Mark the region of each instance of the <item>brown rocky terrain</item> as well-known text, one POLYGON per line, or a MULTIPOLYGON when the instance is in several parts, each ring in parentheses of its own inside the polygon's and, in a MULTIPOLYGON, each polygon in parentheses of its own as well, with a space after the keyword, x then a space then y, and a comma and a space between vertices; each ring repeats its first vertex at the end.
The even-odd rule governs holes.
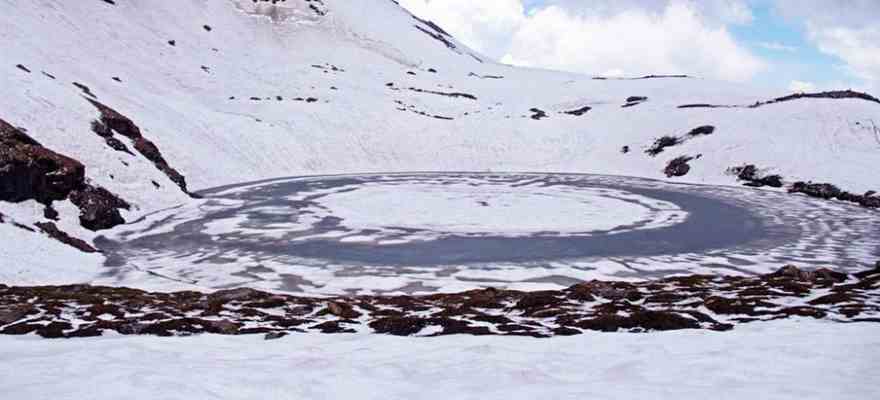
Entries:
POLYGON ((132 120, 113 109, 93 99, 86 99, 100 111, 100 119, 92 122, 92 131, 104 138, 108 146, 116 150, 131 153, 123 143, 114 137, 114 132, 131 140, 135 149, 142 155, 150 161, 185 193, 189 194, 185 177, 172 167, 168 163, 154 143, 143 136, 140 129, 132 120))
POLYGON ((746 277, 690 275, 634 283, 597 281, 584 282, 562 290, 527 292, 489 288, 458 293, 417 296, 356 296, 325 298, 291 296, 249 289, 223 290, 211 293, 194 292, 154 293, 128 288, 81 285, 26 287, 0 286, 0 334, 35 334, 48 338, 68 338, 100 335, 106 332, 168 336, 205 333, 226 334, 265 334, 268 339, 294 332, 372 332, 385 334, 431 336, 452 334, 548 336, 581 334, 587 331, 618 331, 641 332, 689 329, 731 330, 738 324, 795 317, 806 317, 838 322, 880 322, 880 265, 879 261, 874 269, 850 275, 826 269, 806 271, 790 265, 770 274, 746 277))
MULTIPOLYGON (((34 200, 45 205, 47 219, 57 219, 57 213, 51 206, 52 202, 69 199, 80 209, 80 221, 83 227, 94 231, 111 228, 125 222, 120 213, 119 209, 129 209, 129 204, 104 188, 94 186, 87 182, 85 166, 79 161, 55 152, 43 146, 20 129, 0 119, 0 201, 19 202, 29 200, 34 200)), ((41 227, 43 231, 67 244, 77 243, 74 247, 83 248, 78 241, 74 240, 58 229, 41 227)))

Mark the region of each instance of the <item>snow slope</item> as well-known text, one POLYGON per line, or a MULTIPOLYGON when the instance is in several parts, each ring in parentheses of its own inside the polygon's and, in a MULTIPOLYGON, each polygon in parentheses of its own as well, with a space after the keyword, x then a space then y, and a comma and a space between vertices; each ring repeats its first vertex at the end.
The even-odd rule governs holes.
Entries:
POLYGON ((186 338, 110 337, 52 341, 31 337, 0 337, 0 381, 8 398, 99 399, 182 399, 205 398, 243 399, 264 398, 287 399, 535 399, 679 399, 686 398, 741 399, 867 399, 880 397, 874 374, 880 350, 880 328, 875 324, 834 324, 799 319, 749 324, 732 332, 682 331, 649 334, 595 333, 574 337, 546 339, 455 336, 436 338, 404 338, 375 335, 294 335, 268 342, 257 336, 228 337, 208 335, 186 338))
MULTIPOLYGON (((517 68, 491 63, 389 0, 290 0, 276 5, 248 0, 131 1, 0 0, 0 46, 5 72, 0 75, 0 117, 21 128, 49 148, 84 162, 90 180, 115 192, 135 206, 128 219, 191 201, 145 157, 112 151, 89 129, 99 112, 73 82, 87 86, 97 99, 132 119, 195 189, 272 177, 332 173, 473 170, 583 172, 661 178, 667 161, 682 155, 704 155, 691 163, 692 172, 678 181, 713 184, 736 184, 726 169, 749 162, 790 179, 828 181, 856 193, 880 187, 880 180, 873 171, 880 161, 880 104, 859 100, 802 99, 758 108, 678 109, 679 105, 692 103, 749 104, 785 94, 696 78, 601 80, 574 74, 517 68), (695 127, 709 124, 717 128, 713 135, 695 138, 652 158, 642 151, 663 135, 683 135, 695 127), (631 107, 621 107, 629 96, 647 96, 648 101, 631 107), (593 108, 581 117, 560 113, 585 106, 593 108), (533 107, 545 111, 549 117, 535 121, 533 107), (425 91, 469 94, 453 98, 425 91)), ((2 223, 0 233, 5 238, 36 236, 2 223)), ((4 243, 2 255, 25 260, 32 255, 4 243)), ((69 229, 73 235, 91 240, 91 232, 69 229)), ((10 213, 6 204, 0 204, 0 212, 10 213)))

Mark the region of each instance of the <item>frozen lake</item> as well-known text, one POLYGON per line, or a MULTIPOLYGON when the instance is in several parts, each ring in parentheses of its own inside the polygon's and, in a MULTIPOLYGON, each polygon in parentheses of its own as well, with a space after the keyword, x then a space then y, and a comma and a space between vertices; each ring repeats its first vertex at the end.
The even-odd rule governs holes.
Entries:
POLYGON ((132 225, 132 229, 100 243, 109 254, 107 279, 125 280, 132 269, 211 288, 242 286, 310 293, 369 292, 421 292, 455 290, 491 285, 524 288, 560 286, 591 278, 644 278, 684 272, 761 273, 792 263, 818 265, 832 259, 838 267, 857 269, 870 264, 878 254, 880 232, 875 211, 783 193, 755 189, 674 184, 626 177, 561 174, 420 173, 287 178, 222 187, 204 191, 205 201, 194 207, 168 210, 132 225))

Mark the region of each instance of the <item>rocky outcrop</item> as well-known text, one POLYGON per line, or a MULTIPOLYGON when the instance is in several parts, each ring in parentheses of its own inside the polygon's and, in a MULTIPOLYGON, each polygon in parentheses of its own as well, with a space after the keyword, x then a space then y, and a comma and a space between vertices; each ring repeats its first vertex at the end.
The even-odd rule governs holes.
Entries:
POLYGON ((678 145, 684 142, 682 139, 672 136, 663 136, 655 140, 655 142, 644 152, 653 157, 663 152, 666 148, 678 145))
POLYGON ((813 93, 797 93, 764 101, 758 101, 752 104, 747 105, 727 104, 715 104, 701 103, 687 104, 678 106, 679 109, 692 108, 744 108, 753 109, 773 104, 803 99, 854 99, 872 102, 880 104, 880 99, 866 93, 849 90, 840 90, 838 91, 829 91, 813 93))
POLYGON ((109 229, 126 222, 120 214, 120 209, 131 209, 128 203, 104 188, 87 185, 81 189, 74 191, 70 194, 70 199, 81 211, 79 218, 81 225, 87 229, 94 231, 109 229))
POLYGON ((128 151, 127 147, 120 146, 121 142, 114 138, 114 132, 131 140, 135 149, 142 155, 150 161, 185 193, 189 194, 184 176, 175 169, 165 160, 158 147, 152 142, 144 137, 139 128, 132 120, 113 109, 93 99, 86 99, 100 111, 100 120, 92 122, 92 131, 104 138, 108 145, 118 151, 128 151))
POLYGON ((849 90, 841 90, 839 91, 827 91, 815 93, 798 93, 773 99, 769 101, 756 103, 750 107, 754 108, 769 104, 808 98, 841 99, 856 99, 863 100, 880 104, 880 99, 877 98, 866 93, 849 90))
POLYGON ((696 158, 689 156, 680 156, 670 161, 664 169, 664 174, 668 177, 678 177, 685 176, 689 172, 691 168, 688 162, 696 158))
POLYGON ((709 125, 705 125, 692 129, 687 133, 679 137, 673 136, 663 136, 655 140, 655 142, 644 152, 653 157, 654 157, 665 151, 667 148, 679 145, 700 136, 707 136, 713 134, 716 129, 714 126, 709 125))
POLYGON ((546 112, 538 108, 531 108, 529 111, 533 113, 530 117, 531 119, 536 120, 540 120, 545 118, 549 118, 546 112))
POLYGON ((856 203, 864 207, 871 208, 880 208, 880 196, 876 196, 876 192, 870 191, 862 195, 853 194, 842 190, 833 184, 824 183, 800 182, 796 182, 787 190, 791 193, 802 193, 808 196, 827 200, 834 199, 856 203))
POLYGON ((647 101, 648 99, 647 97, 643 96, 631 96, 626 99, 625 105, 624 103, 621 107, 624 108, 632 107, 647 101))
POLYGON ((485 335, 510 335, 540 337, 580 334, 587 331, 617 332, 645 332, 684 329, 730 330, 743 323, 794 317, 808 317, 837 322, 880 322, 880 266, 879 262, 873 269, 850 275, 828 269, 804 270, 790 265, 768 274, 748 277, 691 275, 640 282, 588 281, 560 290, 526 292, 488 288, 457 293, 420 296, 365 296, 318 298, 274 294, 251 289, 235 289, 206 293, 192 292, 152 293, 133 289, 84 285, 27 287, 10 287, 0 284, 0 334, 36 334, 48 338, 96 336, 109 332, 166 336, 205 333, 226 334, 264 334, 269 339, 296 332, 334 333, 370 330, 380 334, 433 336, 456 334, 485 335))
MULTIPOLYGON (((58 216, 51 207, 51 202, 69 199, 81 210, 80 221, 84 227, 91 230, 107 229, 125 222, 118 209, 128 209, 130 205, 105 189, 92 186, 86 182, 85 166, 78 161, 55 152, 46 148, 17 128, 0 119, 0 200, 14 202, 35 200, 46 205, 46 217, 53 220, 58 216)), ((39 227, 52 236, 56 230, 47 226, 39 227)))
POLYGON ((463 98, 471 100, 477 100, 477 97, 471 94, 459 92, 443 92, 424 89, 417 88, 413 87, 409 87, 408 90, 419 93, 425 93, 454 98, 463 98))
POLYGON ((80 162, 52 151, 46 148, 19 129, 0 119, 0 201, 18 202, 33 199, 45 204, 66 198, 70 192, 83 186, 85 177, 85 168, 80 162))
POLYGON ((777 188, 781 188, 783 185, 782 176, 774 174, 770 175, 762 175, 756 166, 751 164, 744 165, 730 168, 729 167, 728 172, 736 176, 738 180, 745 181, 745 186, 756 187, 762 187, 767 186, 777 188))
POLYGON ((691 130, 687 135, 690 137, 701 136, 707 136, 713 134, 715 131, 715 127, 710 125, 703 125, 705 126, 700 126, 691 130))
POLYGON ((75 248, 86 253, 94 253, 99 251, 83 240, 73 237, 61 230, 52 222, 35 223, 35 226, 50 237, 60 242, 75 248))
POLYGON ((585 114, 593 108, 589 106, 585 106, 576 109, 567 111, 564 111, 561 113, 576 116, 581 116, 585 114))

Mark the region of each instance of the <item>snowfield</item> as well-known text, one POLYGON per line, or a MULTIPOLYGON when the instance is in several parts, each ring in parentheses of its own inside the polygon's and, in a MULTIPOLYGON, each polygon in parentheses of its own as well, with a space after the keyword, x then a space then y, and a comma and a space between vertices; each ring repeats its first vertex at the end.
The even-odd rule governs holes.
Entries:
POLYGON ((802 319, 748 324, 732 332, 682 331, 649 334, 595 333, 568 338, 539 339, 460 336, 437 338, 409 338, 356 334, 328 335, 294 335, 267 342, 260 336, 228 337, 212 335, 178 338, 134 337, 119 336, 70 340, 48 340, 31 337, 0 337, 0 381, 8 398, 99 399, 245 399, 262 398, 285 399, 537 399, 701 399, 868 399, 880 396, 875 380, 880 344, 880 327, 876 324, 835 324, 802 319))

